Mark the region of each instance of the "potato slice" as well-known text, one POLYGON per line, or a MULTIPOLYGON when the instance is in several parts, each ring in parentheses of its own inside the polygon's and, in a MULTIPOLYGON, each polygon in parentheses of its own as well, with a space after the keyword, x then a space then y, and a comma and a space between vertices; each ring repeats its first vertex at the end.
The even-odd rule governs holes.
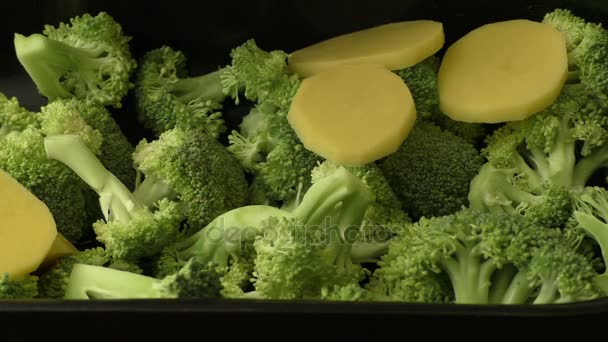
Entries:
POLYGON ((445 40, 442 23, 428 20, 419 20, 400 22, 382 25, 338 36, 301 49, 290 54, 288 61, 291 70, 301 77, 308 77, 344 63, 365 63, 380 64, 391 70, 397 70, 412 66, 434 54, 442 48, 445 40))
POLYGON ((8 272, 11 278, 20 278, 36 270, 48 253, 58 233, 54 219, 47 206, 8 174, 0 170, 0 274, 8 272))
POLYGON ((566 45, 564 38, 557 30, 546 24, 520 19, 488 24, 473 30, 449 47, 442 61, 438 76, 438 85, 441 111, 454 120, 473 123, 496 123, 522 120, 550 106, 559 95, 566 81, 568 68, 566 45))
POLYGON ((288 120, 306 148, 339 165, 350 166, 364 165, 384 157, 396 151, 406 138, 415 123, 416 117, 415 105, 409 89, 401 78, 381 65, 366 64, 340 65, 311 77, 304 79, 295 96, 288 114, 288 120))

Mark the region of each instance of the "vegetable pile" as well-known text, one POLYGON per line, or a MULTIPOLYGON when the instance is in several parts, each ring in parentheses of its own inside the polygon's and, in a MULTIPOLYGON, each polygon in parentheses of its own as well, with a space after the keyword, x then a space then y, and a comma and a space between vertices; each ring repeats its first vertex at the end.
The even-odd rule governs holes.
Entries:
POLYGON ((565 9, 554 9, 538 21, 519 19, 483 25, 446 47, 442 23, 426 20, 392 23, 346 34, 291 52, 262 49, 253 38, 232 49, 229 64, 203 75, 190 75, 186 53, 164 44, 137 57, 131 54, 129 33, 109 13, 85 14, 30 35, 15 33, 14 50, 19 61, 47 103, 37 110, 25 109, 18 98, 0 95, 0 300, 46 299, 93 300, 172 298, 219 299, 255 299, 478 304, 553 304, 595 300, 608 295, 608 187, 605 170, 608 165, 608 30, 565 9), (132 119, 151 134, 132 145, 115 118, 129 96, 134 100, 132 119), (252 105, 237 127, 229 127, 222 112, 227 104, 252 105))

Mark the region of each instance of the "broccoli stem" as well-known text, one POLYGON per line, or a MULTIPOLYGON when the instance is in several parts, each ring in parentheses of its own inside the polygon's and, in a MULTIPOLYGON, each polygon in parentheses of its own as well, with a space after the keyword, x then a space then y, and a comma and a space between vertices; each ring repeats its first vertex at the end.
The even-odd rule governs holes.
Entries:
POLYGON ((222 103, 227 96, 223 91, 223 88, 221 82, 221 76, 223 72, 223 69, 200 76, 181 79, 172 84, 169 91, 181 102, 185 104, 197 99, 211 100, 218 103, 222 103))
POLYGON ((491 280, 492 285, 491 285, 489 297, 489 303, 494 304, 500 304, 508 290, 513 280, 517 273, 517 269, 511 264, 505 265, 494 274, 491 280))
POLYGON ((90 299, 90 297, 98 299, 127 299, 150 298, 161 298, 160 289, 162 280, 134 273, 98 266, 94 266, 82 264, 74 264, 64 299, 90 299))
POLYGON ((601 168, 608 166, 608 146, 604 146, 604 147, 593 152, 578 162, 574 168, 573 183, 573 188, 578 191, 582 191, 587 184, 589 180, 596 171, 601 168))
MULTIPOLYGON (((104 64, 104 57, 99 58, 101 51, 84 48, 76 48, 49 38, 40 34, 33 34, 27 37, 20 34, 15 34, 14 43, 17 57, 36 85, 41 94, 52 100, 59 98, 70 98, 74 95, 60 83, 65 73, 74 72, 87 79, 97 79, 96 71, 104 64)), ((97 88, 93 86, 91 90, 97 88)))
POLYGON ((374 243, 362 242, 357 242, 352 245, 351 250, 351 256, 352 262, 357 263, 374 263, 379 261, 381 257, 387 253, 390 240, 387 241, 374 243))
POLYGON ((481 262, 479 253, 474 248, 470 249, 464 246, 458 246, 454 258, 443 260, 442 264, 452 282, 456 303, 469 304, 489 304, 491 279, 492 275, 496 269, 496 264, 490 260, 481 262))
MULTIPOLYGON (((590 214, 579 211, 575 213, 576 220, 578 221, 580 227, 597 242, 600 248, 604 261, 608 255, 608 225, 598 219, 590 214)), ((595 282, 604 293, 608 293, 608 271, 604 271, 604 273, 597 276, 595 282)))
POLYGON ((533 302, 533 304, 550 304, 554 303, 557 299, 559 294, 557 284, 552 279, 549 281, 544 281, 537 296, 533 302))
POLYGON ((163 199, 173 199, 177 198, 177 193, 174 192, 172 188, 159 178, 154 176, 147 176, 141 184, 137 188, 133 193, 135 197, 139 202, 148 207, 152 207, 159 201, 163 199))
POLYGON ((144 207, 136 199, 129 190, 117 177, 107 170, 99 160, 77 135, 63 134, 46 137, 44 142, 46 154, 49 159, 56 160, 64 164, 72 170, 99 195, 101 207, 108 220, 107 212, 109 208, 112 220, 125 223, 131 220, 133 212, 144 207))
POLYGON ((531 294, 533 289, 530 285, 526 272, 518 271, 513 278, 507 290, 506 290, 500 303, 509 305, 510 304, 521 304, 525 303, 531 294))
POLYGON ((367 186, 345 168, 341 167, 331 175, 322 179, 311 186, 304 196, 301 203, 293 212, 294 216, 298 217, 305 225, 310 226, 320 225, 329 218, 335 218, 338 225, 342 233, 342 237, 347 239, 352 243, 357 236, 350 237, 350 231, 355 229, 358 231, 363 220, 368 206, 375 200, 375 196, 367 186))

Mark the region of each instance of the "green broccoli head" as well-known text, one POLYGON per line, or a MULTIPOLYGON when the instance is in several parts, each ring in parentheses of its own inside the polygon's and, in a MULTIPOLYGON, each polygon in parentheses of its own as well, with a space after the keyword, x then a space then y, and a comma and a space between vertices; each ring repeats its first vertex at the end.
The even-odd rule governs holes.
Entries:
POLYGON ((168 46, 163 46, 145 53, 141 61, 137 73, 135 82, 136 86, 135 97, 139 121, 154 132, 157 136, 164 132, 173 128, 180 122, 184 121, 193 126, 198 125, 204 127, 207 132, 216 138, 226 130, 221 113, 216 110, 222 109, 220 104, 226 96, 222 90, 219 71, 196 77, 188 77, 186 56, 180 51, 175 50, 168 46))
POLYGON ((483 163, 483 159, 474 146, 449 132, 443 131, 433 124, 422 121, 418 121, 404 142, 396 152, 378 162, 380 169, 403 204, 403 209, 415 220, 425 217, 430 217, 447 215, 457 211, 468 204, 469 183, 475 177, 483 163))
POLYGON ((269 218, 264 224, 263 235, 254 242, 256 253, 254 272, 254 286, 257 292, 261 293, 265 298, 276 299, 307 299, 320 298, 324 289, 333 289, 334 285, 341 286, 358 283, 365 275, 364 270, 361 266, 350 261, 350 250, 344 248, 343 240, 332 230, 323 225, 306 225, 294 218, 269 218))
POLYGON ((564 226, 571 212, 571 195, 581 192, 597 171, 608 166, 608 119, 606 106, 594 95, 567 85, 558 99, 547 109, 525 120, 509 123, 495 131, 488 139, 488 145, 481 151, 488 161, 471 183, 469 198, 472 207, 481 211, 503 210, 536 217, 538 222, 553 227, 564 226))
POLYGON ((175 202, 164 199, 158 203, 158 210, 152 211, 147 208, 143 208, 132 212, 132 216, 128 221, 114 220, 107 221, 103 220, 99 220, 93 224, 93 229, 96 235, 97 240, 105 245, 108 254, 114 258, 120 260, 137 260, 141 258, 153 256, 161 252, 163 248, 173 242, 177 234, 183 216, 180 206, 175 202))
POLYGON ((71 18, 69 23, 61 23, 57 26, 46 25, 42 34, 34 34, 28 37, 16 33, 14 43, 18 59, 37 86, 40 93, 52 101, 58 99, 73 98, 86 99, 101 105, 110 105, 121 108, 121 100, 132 87, 129 79, 137 64, 131 56, 129 44, 131 37, 124 34, 121 26, 107 13, 101 12, 94 16, 87 14, 71 18))
POLYGON ((191 259, 177 272, 164 278, 160 285, 161 298, 176 298, 187 299, 192 298, 197 299, 218 298, 222 297, 222 278, 223 272, 216 264, 199 261, 196 257, 191 259))
MULTIPOLYGON (((137 146, 134 156, 136 167, 154 182, 160 182, 172 189, 180 203, 184 206, 189 225, 196 231, 204 226, 221 214, 245 204, 248 196, 247 182, 242 168, 234 157, 226 151, 225 147, 201 129, 183 129, 178 127, 162 134, 159 139, 151 142, 144 140, 137 146)), ((156 187, 149 191, 136 192, 144 202, 149 205, 154 203, 159 197, 156 187)))
POLYGON ((589 89, 599 96, 605 99, 608 94, 608 83, 607 79, 608 73, 608 31, 604 29, 601 23, 596 23, 588 22, 582 18, 575 15, 569 10, 560 8, 546 14, 541 22, 551 25, 563 34, 566 40, 566 44, 568 53, 569 71, 569 83, 581 85, 589 89))
POLYGON ((38 128, 40 124, 39 120, 40 116, 33 113, 21 106, 19 101, 16 97, 8 98, 0 92, 0 139, 12 132, 18 132, 22 131, 28 127, 38 128))
POLYGON ((39 278, 33 275, 29 275, 16 279, 12 279, 8 273, 3 273, 0 279, 0 299, 5 300, 24 300, 37 298, 39 294, 38 285, 39 278))
POLYGON ((271 201, 287 202, 293 199, 300 192, 305 191, 311 186, 311 172, 321 160, 319 156, 305 148, 291 127, 287 119, 287 112, 269 103, 265 103, 254 107, 249 114, 244 117, 240 126, 240 131, 233 131, 228 138, 229 142, 228 151, 235 156, 249 173, 253 174, 256 180, 256 189, 258 195, 271 201))

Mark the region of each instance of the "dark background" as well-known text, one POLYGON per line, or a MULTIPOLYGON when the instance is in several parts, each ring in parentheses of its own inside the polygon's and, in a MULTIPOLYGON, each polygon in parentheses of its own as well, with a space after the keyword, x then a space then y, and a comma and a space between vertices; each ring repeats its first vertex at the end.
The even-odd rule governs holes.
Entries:
MULTIPOLYGON (((1 3, 0 12, 0 91, 9 96, 17 96, 25 107, 36 110, 45 103, 17 61, 12 44, 13 34, 17 32, 25 35, 41 32, 45 24, 55 25, 76 15, 106 11, 122 24, 124 31, 133 38, 131 45, 133 54, 137 59, 146 51, 165 44, 181 50, 188 56, 193 74, 205 73, 228 63, 230 49, 254 37, 260 47, 267 50, 280 49, 288 52, 336 35, 394 21, 414 19, 429 19, 443 22, 446 35, 446 47, 467 32, 481 25, 496 21, 520 18, 540 20, 544 14, 558 7, 568 8, 591 21, 608 23, 608 0, 546 1, 505 1, 457 0, 453 1, 393 0, 354 1, 340 0, 176 1, 141 1, 15 0, 1 3)), ((195 302, 191 303, 149 301, 114 304, 43 302, 0 304, 0 326, 7 328, 24 323, 46 333, 51 329, 61 340, 68 336, 86 338, 96 331, 107 337, 110 329, 127 329, 137 331, 139 337, 171 331, 177 339, 187 332, 197 334, 201 337, 238 335, 261 338, 281 336, 285 339, 308 336, 322 340, 329 336, 323 329, 330 329, 332 336, 355 336, 393 334, 401 341, 415 336, 451 338, 459 334, 465 337, 530 336, 530 331, 546 336, 572 328, 577 334, 589 327, 601 328, 608 309, 606 302, 588 303, 547 308, 407 305, 335 305, 308 303, 195 302), (522 328, 526 322, 531 328, 522 328), (524 333, 520 329, 532 329, 524 333)), ((128 98, 123 109, 113 111, 117 119, 133 141, 145 134, 134 120, 131 102, 128 98)), ((245 108, 227 108, 232 114, 232 124, 236 123, 245 108)))

